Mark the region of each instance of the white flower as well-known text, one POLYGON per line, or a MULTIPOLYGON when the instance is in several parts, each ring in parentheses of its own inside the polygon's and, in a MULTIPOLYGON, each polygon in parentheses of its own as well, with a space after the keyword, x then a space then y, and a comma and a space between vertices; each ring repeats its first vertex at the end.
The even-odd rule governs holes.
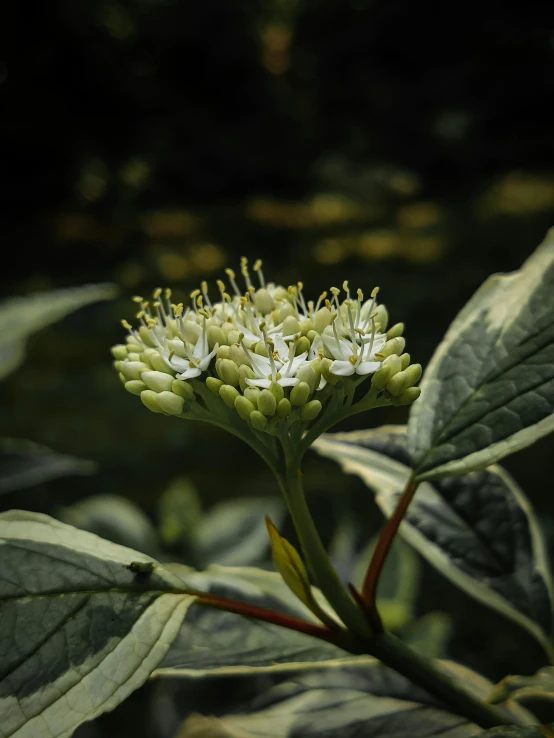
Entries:
POLYGON ((187 358, 176 355, 174 351, 169 349, 158 340, 158 350, 160 354, 169 368, 178 373, 177 378, 183 380, 195 378, 207 370, 212 359, 215 355, 220 345, 216 344, 210 353, 209 349, 207 335, 207 328, 206 319, 204 318, 202 331, 199 336, 192 350, 190 348, 182 333, 179 337, 182 343, 182 348, 187 358))
POLYGON ((371 333, 367 334, 360 329, 355 328, 352 313, 349 307, 348 314, 350 325, 349 339, 344 339, 339 336, 337 324, 341 325, 337 317, 333 323, 333 337, 323 334, 322 339, 324 345, 334 359, 328 370, 333 374, 339 376, 349 376, 354 374, 363 375, 371 374, 381 369, 381 362, 376 359, 376 355, 386 341, 386 334, 376 334, 373 322, 371 333))
POLYGON ((292 342, 287 346, 286 342, 278 335, 273 338, 273 347, 269 342, 264 332, 264 339, 267 349, 268 357, 261 356, 252 352, 244 347, 257 379, 246 379, 248 385, 264 388, 269 388, 273 381, 284 387, 297 385, 299 381, 295 376, 299 369, 306 363, 308 352, 304 352, 298 356, 294 356, 294 343, 292 342))

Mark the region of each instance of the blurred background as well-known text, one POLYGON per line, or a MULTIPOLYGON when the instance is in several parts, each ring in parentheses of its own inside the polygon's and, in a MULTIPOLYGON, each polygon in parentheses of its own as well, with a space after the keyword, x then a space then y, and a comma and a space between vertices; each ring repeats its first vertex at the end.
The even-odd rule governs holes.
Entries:
MULTIPOLYGON (((467 2, 460 6, 402 0, 205 0, 194 4, 175 0, 55 0, 7 4, 0 56, 0 189, 1 297, 105 281, 119 285, 119 298, 87 307, 31 337, 25 362, 0 385, 0 435, 34 441, 97 464, 96 474, 53 481, 0 496, 0 508, 20 507, 52 514, 98 494, 119 495, 137 505, 154 525, 159 525, 161 494, 181 475, 195 487, 202 509, 242 496, 274 498, 273 482, 250 450, 211 427, 202 427, 147 412, 138 399, 121 390, 108 349, 124 337, 119 321, 135 314, 130 298, 166 284, 183 297, 203 279, 214 281, 244 256, 263 259, 266 278, 287 284, 301 279, 311 297, 347 278, 367 293, 378 284, 393 322, 406 321, 407 351, 425 366, 450 321, 490 272, 517 269, 554 223, 554 5, 467 2)), ((517 629, 472 602, 429 570, 417 602, 421 614, 437 608, 453 613, 455 629, 447 653, 495 679, 513 670, 516 657, 530 672, 543 664, 541 650, 517 629)), ((366 516, 368 537, 378 531, 382 519, 362 483, 315 456, 308 463, 307 484, 328 540, 333 536, 332 521, 345 505, 366 516)), ((552 497, 554 460, 552 436, 505 462, 531 498, 547 531, 554 535, 552 497)), ((88 732, 148 735, 143 690, 88 732)), ((344 429, 406 422, 407 410, 402 407, 356 418, 344 429)))

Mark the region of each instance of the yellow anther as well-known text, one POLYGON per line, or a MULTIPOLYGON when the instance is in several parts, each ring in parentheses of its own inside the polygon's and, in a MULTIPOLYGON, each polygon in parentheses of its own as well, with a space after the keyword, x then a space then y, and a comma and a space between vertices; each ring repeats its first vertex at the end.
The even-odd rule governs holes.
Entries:
POLYGON ((226 302, 230 303, 231 301, 231 297, 228 293, 224 292, 225 293, 222 293, 223 298, 226 302))
POLYGON ((158 300, 162 293, 162 288, 158 288, 154 290, 153 295, 153 299, 158 300))
POLYGON ((235 279, 235 272, 231 269, 226 267, 225 272, 231 279, 235 279))
POLYGON ((149 301, 144 301, 141 303, 141 307, 143 310, 147 310, 149 307, 149 301))
POLYGON ((201 284, 201 288, 203 293, 207 293, 208 291, 208 285, 206 281, 202 281, 201 284))
POLYGON ((257 259, 254 264, 253 266, 253 270, 257 272, 262 266, 262 262, 263 263, 261 259, 257 259))
POLYGON ((176 318, 182 317, 181 316, 183 312, 184 308, 184 307, 183 303, 180 303, 174 306, 174 313, 176 318))
POLYGON ((300 280, 297 284, 298 290, 301 291, 302 291, 304 285, 303 284, 300 280))
POLYGON ((318 299, 319 299, 319 301, 325 300, 327 296, 327 291, 323 291, 325 292, 322 292, 318 299))
POLYGON ((217 285, 221 293, 222 291, 222 294, 225 290, 225 285, 223 281, 218 279, 216 282, 217 285))
POLYGON ((138 312, 135 317, 139 320, 141 320, 145 315, 144 311, 142 310, 138 312))
POLYGON ((164 292, 164 295, 167 300, 168 300, 171 298, 172 292, 170 288, 166 288, 164 292))
POLYGON ((349 289, 348 282, 348 280, 344 280, 343 284, 342 286, 344 291, 348 293, 349 289))
POLYGON ((174 355, 175 355, 175 351, 173 350, 171 350, 168 357, 168 361, 171 361, 174 355))
POLYGON ((121 323, 124 328, 128 330, 132 330, 132 326, 130 324, 127 320, 123 319, 122 321, 121 319, 121 323))
POLYGON ((335 287, 331 287, 330 290, 332 294, 336 297, 340 294, 340 290, 339 289, 335 287))
POLYGON ((202 295, 198 295, 196 299, 196 304, 198 308, 201 308, 203 303, 203 300, 202 295))
POLYGON ((196 289, 192 291, 189 296, 191 300, 194 300, 197 296, 201 294, 201 293, 200 289, 196 289))
POLYGON ((142 302, 144 298, 140 296, 133 296, 132 299, 135 303, 140 303, 142 302))
POLYGON ((155 301, 153 304, 153 306, 156 310, 157 309, 159 308, 161 303, 159 301, 155 301))
POLYGON ((371 293, 371 297, 374 298, 376 297, 378 293, 380 288, 379 287, 375 287, 372 291, 371 293))
POLYGON ((359 288, 358 287, 357 293, 358 299, 359 299, 361 303, 364 299, 363 291, 359 288))

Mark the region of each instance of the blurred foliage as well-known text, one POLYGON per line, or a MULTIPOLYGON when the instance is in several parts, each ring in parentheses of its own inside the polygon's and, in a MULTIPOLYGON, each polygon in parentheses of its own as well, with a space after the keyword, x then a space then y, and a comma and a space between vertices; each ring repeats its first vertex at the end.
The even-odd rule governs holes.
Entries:
MULTIPOLYGON (((203 278, 215 279, 226 265, 236 266, 241 255, 264 258, 267 275, 285 283, 302 279, 311 295, 349 278, 368 293, 377 283, 394 321, 406 320, 409 353, 424 365, 450 321, 488 274, 517 268, 554 221, 554 116, 547 104, 554 84, 554 5, 534 1, 523 6, 468 1, 458 11, 429 2, 410 3, 385 0, 208 0, 194 4, 168 0, 59 0, 21 4, 8 0, 2 25, 9 30, 0 57, 0 99, 2 103, 0 238, 10 267, 0 270, 0 297, 107 280, 120 284, 124 299, 89 307, 30 338, 27 361, 0 386, 0 436, 26 438, 70 455, 95 461, 99 470, 95 476, 60 480, 1 497, 2 508, 21 507, 50 513, 99 494, 121 496, 139 506, 151 521, 156 521, 162 494, 172 480, 185 474, 199 490, 203 510, 238 496, 271 500, 277 490, 269 474, 247 448, 216 430, 148 413, 121 389, 107 348, 120 340, 119 318, 133 315, 128 297, 166 283, 183 296, 203 278)), ((522 673, 540 668, 542 655, 511 626, 470 601, 426 568, 417 604, 419 614, 438 609, 453 613, 455 628, 450 654, 495 679, 512 670, 516 656, 522 673)), ((305 482, 328 544, 335 533, 333 522, 346 505, 365 523, 364 544, 378 530, 382 519, 361 483, 315 457, 307 463, 305 482)), ((550 439, 508 460, 508 468, 524 485, 551 537, 554 533, 550 488, 554 465, 550 439)), ((139 695, 83 732, 122 735, 149 729, 145 703, 139 695)), ((352 421, 350 427, 406 422, 407 411, 399 408, 352 421)), ((176 535, 165 523, 164 541, 176 535)))

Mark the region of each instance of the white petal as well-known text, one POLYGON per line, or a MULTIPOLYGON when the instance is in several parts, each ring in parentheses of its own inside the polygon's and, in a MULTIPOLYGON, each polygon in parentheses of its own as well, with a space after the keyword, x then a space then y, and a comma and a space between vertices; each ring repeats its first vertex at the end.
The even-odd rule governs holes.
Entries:
POLYGON ((382 367, 381 362, 375 361, 362 361, 356 368, 356 373, 360 375, 366 375, 377 371, 382 367))
POLYGON ((252 364, 253 370, 258 377, 263 377, 269 375, 271 372, 271 365, 268 358, 259 356, 248 349, 248 355, 252 364))
POLYGON ((199 367, 202 371, 206 371, 212 359, 215 355, 219 347, 219 344, 215 344, 214 349, 205 357, 200 361, 199 367))
POLYGON ((332 362, 328 370, 333 374, 337 376, 349 376, 355 373, 355 369, 353 365, 348 361, 340 361, 336 360, 332 362))
POLYGON ((250 386, 255 386, 264 388, 268 389, 271 385, 271 381, 267 379, 254 379, 246 378, 246 383, 250 386))
POLYGON ((327 380, 323 375, 322 373, 320 380, 317 390, 322 390, 327 384, 327 380))
POLYGON ((184 380, 194 378, 200 375, 201 374, 201 370, 197 367, 190 367, 184 372, 178 376, 178 378, 184 380))
POLYGON ((289 386, 293 386, 299 383, 300 379, 293 377, 282 377, 282 378, 278 380, 278 384, 284 387, 289 386))

